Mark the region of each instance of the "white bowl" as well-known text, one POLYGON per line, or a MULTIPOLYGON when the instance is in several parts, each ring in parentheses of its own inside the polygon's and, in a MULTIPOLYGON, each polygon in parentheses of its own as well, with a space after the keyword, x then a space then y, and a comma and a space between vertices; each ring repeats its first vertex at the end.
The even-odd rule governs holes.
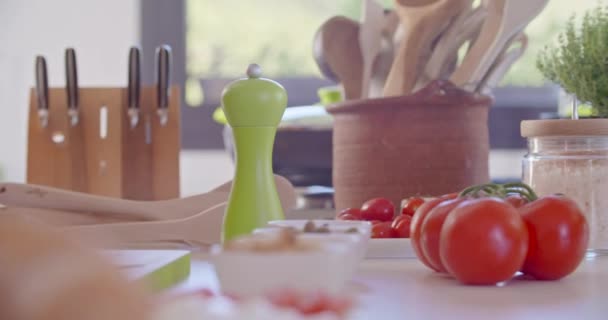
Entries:
POLYGON ((302 243, 318 245, 317 249, 298 251, 259 252, 222 250, 221 246, 213 246, 208 259, 214 266, 223 292, 245 296, 259 295, 278 288, 292 288, 306 290, 325 290, 330 293, 334 293, 342 291, 355 272, 356 265, 351 262, 357 259, 352 248, 344 243, 321 243, 307 239, 300 239, 302 243))
MULTIPOLYGON (((359 264, 364 259, 367 251, 367 245, 369 241, 364 234, 356 233, 304 233, 302 232, 297 235, 298 238, 308 241, 323 243, 343 243, 351 247, 355 254, 356 260, 352 263, 359 264)), ((273 227, 259 228, 254 230, 253 234, 259 234, 279 232, 284 227, 271 226, 273 227)))
POLYGON ((371 235, 372 224, 367 221, 333 220, 275 220, 268 223, 269 226, 292 227, 297 229, 302 230, 307 223, 311 221, 317 226, 327 225, 330 231, 343 232, 350 229, 355 228, 357 229, 358 233, 365 235, 369 238, 371 235))

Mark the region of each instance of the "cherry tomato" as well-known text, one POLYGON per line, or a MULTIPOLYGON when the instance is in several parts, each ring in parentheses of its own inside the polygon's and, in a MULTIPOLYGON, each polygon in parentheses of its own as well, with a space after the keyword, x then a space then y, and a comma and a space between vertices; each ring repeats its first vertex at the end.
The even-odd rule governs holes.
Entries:
POLYGON ((361 210, 356 208, 349 208, 342 210, 337 216, 338 221, 339 220, 361 220, 361 210))
POLYGON ((402 202, 401 214, 406 215, 413 216, 416 211, 421 205, 425 203, 424 199, 420 197, 410 197, 402 202))
POLYGON ((426 259, 433 267, 437 271, 445 273, 447 271, 441 261, 439 251, 440 234, 445 220, 450 212, 460 204, 466 200, 466 198, 458 198, 450 200, 444 201, 432 209, 425 218, 421 227, 421 243, 422 251, 426 259))
POLYGON ((410 234, 411 244, 416 255, 423 264, 432 269, 437 271, 428 261, 425 257, 422 251, 421 242, 421 228, 425 218, 431 210, 442 202, 448 200, 456 198, 458 196, 455 194, 451 194, 436 198, 426 202, 418 208, 413 217, 411 222, 410 229, 410 234))
POLYGON ((396 237, 399 238, 409 238, 410 236, 410 226, 412 218, 411 216, 407 215, 400 215, 394 219, 391 225, 391 226, 395 231, 396 237))
POLYGON ((395 208, 393 204, 390 200, 383 198, 377 198, 366 201, 361 208, 362 215, 361 213, 362 219, 370 221, 373 220, 388 221, 392 221, 393 217, 395 213, 395 208))
POLYGON ((505 201, 509 203, 515 207, 516 208, 520 208, 528 203, 528 200, 519 195, 510 195, 505 198, 505 201))
POLYGON ((503 200, 495 198, 480 198, 482 199, 467 200, 456 207, 446 218, 440 236, 440 255, 441 261, 449 273, 462 283, 483 285, 494 284, 508 280, 523 266, 528 247, 528 233, 526 225, 521 216, 515 208, 503 200))
POLYGON ((528 253, 522 271, 540 280, 555 280, 566 276, 574 271, 584 258, 589 240, 589 228, 584 215, 575 202, 565 197, 559 196, 547 196, 532 202, 520 209, 522 216, 528 227, 530 238, 528 253))
POLYGON ((396 231, 391 227, 392 222, 388 221, 390 222, 383 222, 372 225, 371 238, 395 238, 396 236, 396 231))

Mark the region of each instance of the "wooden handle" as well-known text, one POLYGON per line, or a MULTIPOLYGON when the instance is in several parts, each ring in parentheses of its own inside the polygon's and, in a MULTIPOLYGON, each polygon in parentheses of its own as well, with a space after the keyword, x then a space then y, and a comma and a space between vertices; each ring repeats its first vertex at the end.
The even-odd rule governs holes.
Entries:
POLYGON ((373 64, 381 49, 382 33, 384 27, 383 22, 384 16, 385 16, 383 7, 374 0, 363 0, 363 7, 364 17, 359 28, 359 33, 358 38, 363 60, 363 70, 361 96, 360 98, 365 99, 369 97, 370 81, 372 74, 373 64))
POLYGON ((418 87, 423 87, 430 81, 440 79, 443 72, 451 62, 451 57, 456 55, 461 46, 467 41, 471 40, 481 27, 487 15, 487 10, 481 6, 472 11, 468 10, 459 15, 448 27, 435 47, 433 52, 426 66, 425 71, 418 84, 418 87))
POLYGON ((528 45, 528 38, 524 33, 520 33, 506 46, 504 51, 501 54, 484 79, 480 83, 477 90, 481 92, 486 92, 496 87, 513 65, 515 63, 520 59, 527 49, 528 45), (510 49, 515 44, 520 44, 517 47, 510 49))
POLYGON ((73 227, 62 229, 69 235, 100 247, 109 248, 127 248, 130 244, 139 245, 149 243, 151 246, 165 242, 174 243, 181 243, 198 247, 205 247, 221 242, 221 227, 227 203, 223 202, 214 206, 189 218, 177 220, 165 221, 135 222, 73 227))

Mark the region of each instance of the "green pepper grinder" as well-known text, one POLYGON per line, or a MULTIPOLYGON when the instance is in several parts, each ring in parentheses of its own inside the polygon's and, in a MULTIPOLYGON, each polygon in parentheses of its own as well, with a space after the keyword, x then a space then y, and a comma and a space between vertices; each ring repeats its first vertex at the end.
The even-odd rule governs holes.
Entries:
POLYGON ((269 220, 285 219, 274 181, 272 166, 272 155, 274 141, 278 124, 281 120, 287 104, 287 94, 284 88, 276 82, 269 79, 261 78, 261 68, 256 64, 251 64, 247 70, 247 78, 234 81, 225 88, 222 94, 222 105, 228 124, 232 127, 236 157, 236 170, 223 224, 222 241, 226 241, 238 236, 251 233, 255 229, 266 225, 269 220))

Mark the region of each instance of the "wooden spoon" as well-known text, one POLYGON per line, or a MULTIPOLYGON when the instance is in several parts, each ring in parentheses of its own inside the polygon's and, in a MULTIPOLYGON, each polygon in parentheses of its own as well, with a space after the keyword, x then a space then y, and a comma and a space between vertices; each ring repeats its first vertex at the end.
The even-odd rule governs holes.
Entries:
MULTIPOLYGON (((87 194, 42 186, 8 183, 0 184, 0 203, 10 207, 24 207, 50 209, 76 212, 76 213, 100 216, 108 215, 114 218, 121 217, 125 220, 133 220, 137 221, 175 219, 188 217, 214 205, 227 201, 229 195, 232 182, 228 182, 223 185, 207 193, 179 199, 156 201, 137 201, 120 199, 87 194)), ((295 190, 290 182, 283 177, 275 175, 275 183, 284 211, 289 211, 294 208, 296 200, 295 190)))
POLYGON ((527 49, 528 45, 528 38, 525 33, 522 32, 516 36, 510 44, 505 48, 486 76, 480 83, 479 87, 477 89, 478 92, 487 93, 498 85, 505 75, 516 62, 520 59, 527 49), (513 45, 517 45, 514 48, 513 45))
POLYGON ((343 86, 345 98, 349 100, 352 99, 360 99, 362 90, 363 64, 363 59, 358 41, 359 33, 359 23, 346 17, 338 16, 331 18, 321 25, 319 32, 319 36, 321 39, 322 57, 329 67, 335 74, 343 86))
POLYGON ((494 0, 487 2, 488 17, 482 27, 482 31, 478 39, 465 57, 462 63, 450 79, 454 84, 470 91, 474 91, 478 88, 479 83, 487 73, 510 39, 522 31, 529 23, 533 19, 542 11, 549 0, 494 0))
POLYGON ((423 64, 422 57, 431 51, 432 42, 445 28, 452 18, 470 6, 473 0, 395 0, 395 9, 399 16, 404 27, 404 35, 401 41, 400 47, 392 66, 384 91, 384 96, 391 96, 407 94, 411 94, 423 64))
POLYGON ((372 71, 374 63, 381 49, 382 41, 383 24, 385 16, 383 7, 374 0, 363 0, 363 17, 359 29, 358 39, 363 61, 362 90, 360 98, 365 99, 369 97, 370 84, 370 80, 372 76, 372 71))
POLYGON ((443 78, 444 74, 449 74, 450 65, 458 58, 458 50, 468 41, 472 40, 479 31, 487 14, 487 10, 483 7, 464 11, 450 23, 446 30, 441 36, 435 47, 431 56, 419 80, 416 88, 422 88, 431 81, 443 78))
POLYGON ((323 31, 320 27, 315 34, 313 41, 313 57, 321 73, 325 78, 330 80, 336 83, 340 83, 340 80, 330 67, 325 59, 323 55, 322 32, 323 31))
POLYGON ((159 221, 133 222, 83 226, 63 228, 63 232, 70 236, 75 237, 97 247, 128 249, 145 247, 149 249, 165 248, 169 245, 204 248, 221 242, 222 224, 227 203, 223 202, 190 217, 182 219, 159 221))

